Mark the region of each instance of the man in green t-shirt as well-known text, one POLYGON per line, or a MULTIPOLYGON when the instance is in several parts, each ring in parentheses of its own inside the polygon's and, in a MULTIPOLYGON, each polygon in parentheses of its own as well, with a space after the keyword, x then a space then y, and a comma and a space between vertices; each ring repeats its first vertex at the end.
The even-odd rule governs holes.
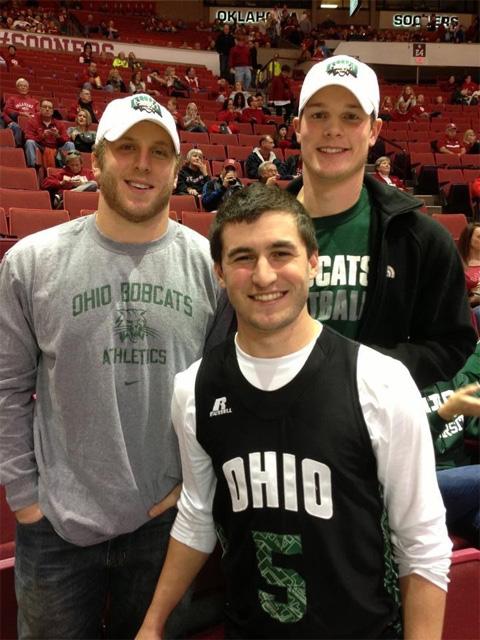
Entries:
POLYGON ((403 361, 420 389, 440 379, 449 379, 460 368, 474 348, 475 338, 465 294, 463 270, 453 242, 448 233, 419 210, 421 202, 409 195, 390 188, 364 174, 368 150, 376 143, 383 122, 378 118, 379 88, 376 75, 370 67, 349 56, 333 56, 311 68, 305 79, 299 99, 299 115, 293 122, 302 153, 303 176, 292 182, 289 188, 306 207, 314 221, 320 257, 319 271, 310 289, 309 306, 312 315, 341 333, 403 361))
POLYGON ((429 422, 435 450, 437 478, 446 509, 446 518, 449 528, 478 538, 480 531, 480 464, 471 464, 471 457, 465 447, 464 437, 478 440, 480 433, 480 399, 477 395, 480 391, 480 343, 478 343, 475 352, 470 356, 462 369, 450 381, 440 381, 422 390, 426 412, 429 422))

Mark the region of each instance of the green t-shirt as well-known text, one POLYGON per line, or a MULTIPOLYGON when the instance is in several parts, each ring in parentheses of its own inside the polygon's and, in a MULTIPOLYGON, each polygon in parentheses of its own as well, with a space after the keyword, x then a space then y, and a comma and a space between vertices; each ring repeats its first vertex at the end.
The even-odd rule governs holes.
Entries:
POLYGON ((365 303, 369 263, 369 239, 371 212, 371 205, 367 189, 363 186, 360 197, 354 206, 342 213, 325 217, 313 218, 319 251, 319 271, 310 288, 309 297, 309 309, 312 316, 331 327, 343 335, 355 339, 358 332, 358 325, 365 303))
POLYGON ((421 391, 424 401, 425 410, 429 421, 434 444, 437 470, 441 470, 464 465, 471 463, 470 457, 464 447, 464 436, 476 439, 480 434, 480 418, 460 415, 450 422, 444 421, 437 413, 439 407, 458 389, 472 383, 480 381, 480 342, 478 342, 474 353, 470 356, 461 370, 449 381, 441 381, 426 388, 421 391))

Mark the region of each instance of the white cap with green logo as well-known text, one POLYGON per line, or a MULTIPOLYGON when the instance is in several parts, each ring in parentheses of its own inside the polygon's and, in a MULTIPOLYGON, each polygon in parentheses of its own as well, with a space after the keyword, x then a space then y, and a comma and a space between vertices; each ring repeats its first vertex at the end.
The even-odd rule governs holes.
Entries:
POLYGON ((380 96, 378 81, 376 74, 369 66, 352 57, 345 55, 339 55, 328 58, 312 67, 307 74, 302 85, 299 101, 299 116, 307 103, 316 92, 328 86, 342 86, 351 92, 357 99, 366 114, 378 116, 380 96))
POLYGON ((99 122, 96 134, 96 140, 97 144, 103 139, 113 142, 119 138, 129 129, 136 124, 145 121, 152 122, 162 127, 170 136, 176 153, 180 154, 180 142, 175 122, 170 112, 147 94, 135 94, 135 95, 111 101, 107 106, 99 122))

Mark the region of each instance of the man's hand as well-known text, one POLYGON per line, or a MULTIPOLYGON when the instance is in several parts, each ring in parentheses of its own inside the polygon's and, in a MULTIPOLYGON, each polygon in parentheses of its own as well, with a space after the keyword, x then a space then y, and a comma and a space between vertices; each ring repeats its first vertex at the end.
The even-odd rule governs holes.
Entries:
POLYGON ((20 509, 14 512, 17 521, 21 524, 32 524, 42 519, 44 515, 40 509, 38 502, 28 506, 20 509))
POLYGON ((169 509, 176 506, 181 492, 182 484, 180 483, 160 502, 156 504, 150 509, 148 513, 151 518, 157 517, 169 509))

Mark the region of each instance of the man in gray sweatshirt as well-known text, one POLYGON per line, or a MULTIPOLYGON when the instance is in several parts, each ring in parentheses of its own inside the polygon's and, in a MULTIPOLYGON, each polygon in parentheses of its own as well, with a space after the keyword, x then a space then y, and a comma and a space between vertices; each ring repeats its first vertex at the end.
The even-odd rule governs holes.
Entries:
POLYGON ((100 120, 92 163, 96 180, 101 186, 97 213, 26 237, 11 248, 0 266, 0 482, 5 485, 8 502, 17 519, 16 576, 20 638, 99 638, 107 596, 111 623, 109 638, 132 638, 141 624, 162 565, 181 481, 181 471, 177 443, 169 421, 173 377, 201 356, 206 340, 213 339, 213 326, 220 335, 217 305, 219 293, 213 277, 207 240, 169 219, 169 199, 175 183, 179 162, 180 143, 172 116, 148 95, 139 94, 110 102, 100 120))

